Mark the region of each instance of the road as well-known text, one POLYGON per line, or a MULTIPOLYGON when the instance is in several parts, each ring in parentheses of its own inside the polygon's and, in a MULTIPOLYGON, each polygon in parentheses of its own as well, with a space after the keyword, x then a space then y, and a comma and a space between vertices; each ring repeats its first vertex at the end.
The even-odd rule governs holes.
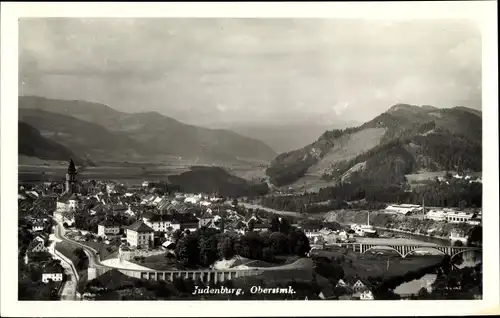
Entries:
POLYGON ((264 210, 270 213, 273 213, 281 215, 304 219, 304 218, 313 219, 323 219, 319 216, 305 215, 298 212, 288 211, 277 210, 260 205, 252 204, 251 203, 241 202, 242 203, 237 203, 243 206, 247 209, 259 209, 264 210))
POLYGON ((61 264, 64 269, 66 277, 69 278, 65 283, 60 292, 60 300, 70 300, 72 301, 77 300, 76 294, 77 292, 78 279, 78 275, 76 271, 72 265, 71 261, 64 257, 58 254, 55 249, 55 241, 49 249, 50 253, 52 254, 53 258, 60 260, 61 264))
POLYGON ((79 247, 82 248, 87 255, 89 259, 89 267, 95 267, 95 268, 99 267, 108 268, 100 262, 100 258, 96 251, 92 248, 80 243, 67 239, 64 235, 65 231, 62 225, 62 216, 55 212, 54 214, 54 218, 57 222, 57 226, 55 226, 54 234, 56 238, 60 240, 79 247))

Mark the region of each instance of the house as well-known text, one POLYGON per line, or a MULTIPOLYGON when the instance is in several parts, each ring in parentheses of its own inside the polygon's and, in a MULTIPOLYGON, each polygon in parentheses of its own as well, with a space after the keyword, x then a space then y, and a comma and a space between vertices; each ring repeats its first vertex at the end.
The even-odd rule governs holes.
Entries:
POLYGON ((90 209, 90 215, 103 214, 105 213, 106 209, 104 205, 105 204, 99 203, 90 209))
POLYGON ((451 211, 446 214, 446 220, 450 223, 465 223, 469 221, 473 218, 474 214, 470 212, 456 211, 451 212, 451 211))
POLYGON ((208 226, 213 221, 214 217, 210 211, 208 210, 207 210, 200 216, 199 221, 198 227, 200 228, 206 226, 208 226))
POLYGON ((148 248, 152 247, 154 240, 154 230, 143 222, 141 221, 137 221, 126 229, 127 242, 130 246, 140 248, 148 248))
POLYGON ((194 215, 190 213, 185 213, 181 214, 176 214, 174 215, 174 219, 178 221, 180 224, 181 230, 186 231, 184 230, 188 230, 191 232, 198 230, 199 222, 198 218, 194 215))
POLYGON ((68 208, 72 210, 76 210, 77 209, 79 200, 75 193, 72 193, 68 200, 68 208))
POLYGON ((173 254, 175 257, 175 250, 176 244, 171 241, 166 240, 162 245, 162 248, 166 251, 167 255, 169 254, 173 254))
POLYGON ((304 224, 299 227, 304 233, 308 239, 313 240, 316 236, 320 236, 321 234, 320 232, 322 228, 322 226, 318 224, 304 224))
POLYGON ((35 221, 32 226, 32 231, 36 232, 41 231, 43 231, 45 226, 43 221, 41 220, 35 220, 35 221))
POLYGON ((174 231, 181 228, 181 223, 175 220, 173 215, 167 214, 162 215, 154 213, 148 211, 144 213, 142 218, 143 222, 157 232, 161 232, 174 231))
POLYGON ((425 217, 426 219, 430 219, 436 221, 446 221, 446 217, 447 213, 445 212, 446 211, 433 209, 433 210, 428 211, 425 217))
POLYGON ((270 228, 270 224, 267 222, 263 222, 261 223, 255 223, 253 226, 253 231, 258 232, 268 230, 270 228))
POLYGON ((104 238, 106 237, 115 236, 119 234, 120 230, 120 226, 109 220, 106 220, 98 224, 97 235, 104 238))
POLYGON ((365 290, 367 288, 365 284, 360 280, 358 279, 351 287, 354 291, 359 292, 365 290))
POLYGON ((392 213, 405 215, 418 214, 422 212, 423 208, 422 207, 418 205, 406 204, 403 204, 399 205, 390 205, 383 211, 387 213, 392 213))
POLYGON ((66 192, 57 198, 56 207, 58 209, 66 209, 68 206, 68 201, 72 194, 68 192, 66 192))
POLYGON ((322 289, 318 295, 320 299, 325 300, 334 299, 335 297, 333 288, 329 285, 328 285, 322 289))
POLYGON ((63 279, 63 271, 61 267, 62 266, 48 265, 50 266, 46 266, 43 270, 42 277, 42 281, 43 283, 47 283, 50 281, 55 281, 53 282, 62 281, 63 279))
POLYGON ((336 285, 335 287, 346 288, 350 287, 345 283, 345 281, 341 279, 340 279, 339 280, 336 285))
POLYGON ((364 291, 360 294, 360 300, 374 300, 374 298, 373 293, 369 290, 368 289, 364 291))
POLYGON ((28 245, 27 252, 34 253, 39 253, 48 252, 48 248, 45 245, 45 240, 39 236, 38 236, 28 245))

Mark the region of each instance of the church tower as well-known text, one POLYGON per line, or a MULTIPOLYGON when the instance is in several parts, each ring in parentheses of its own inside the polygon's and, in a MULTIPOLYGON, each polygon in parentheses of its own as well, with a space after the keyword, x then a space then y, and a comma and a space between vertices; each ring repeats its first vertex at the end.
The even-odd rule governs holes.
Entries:
POLYGON ((66 192, 69 193, 74 193, 75 191, 76 176, 77 174, 76 168, 72 159, 70 159, 70 161, 66 175, 66 192))

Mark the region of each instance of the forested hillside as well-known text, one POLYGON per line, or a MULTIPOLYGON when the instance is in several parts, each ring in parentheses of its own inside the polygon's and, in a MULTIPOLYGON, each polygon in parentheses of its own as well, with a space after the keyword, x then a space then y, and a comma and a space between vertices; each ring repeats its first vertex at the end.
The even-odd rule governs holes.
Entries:
POLYGON ((333 184, 341 182, 359 182, 375 185, 404 185, 407 181, 404 175, 424 171, 482 171, 482 119, 479 112, 462 107, 447 109, 440 109, 428 106, 395 105, 386 112, 361 126, 342 130, 327 131, 315 142, 301 149, 281 154, 274 159, 266 172, 274 184, 280 186, 292 184, 299 181, 305 176, 329 181, 333 184))

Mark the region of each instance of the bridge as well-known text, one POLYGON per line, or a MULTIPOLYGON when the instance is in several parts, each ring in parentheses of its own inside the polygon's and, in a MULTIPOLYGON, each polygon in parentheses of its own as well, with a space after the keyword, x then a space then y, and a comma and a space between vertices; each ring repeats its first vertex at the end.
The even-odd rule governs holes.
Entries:
MULTIPOLYGON (((406 258, 409 255, 416 251, 426 249, 431 249, 439 252, 444 255, 448 255, 451 258, 468 251, 482 251, 482 247, 468 247, 448 246, 436 245, 414 244, 378 244, 356 243, 339 243, 337 244, 325 244, 325 247, 337 246, 342 247, 346 247, 352 249, 352 251, 357 252, 363 254, 369 251, 381 249, 390 250, 396 251, 402 258, 406 258)), ((311 245, 311 251, 314 250, 321 249, 322 246, 315 245, 311 245)))
POLYGON ((115 269, 127 276, 139 279, 143 279, 159 281, 167 281, 172 282, 176 279, 191 279, 195 281, 201 280, 205 284, 222 282, 236 278, 243 277, 253 276, 261 274, 264 271, 251 269, 247 270, 187 270, 181 271, 183 270, 160 271, 154 270, 135 270, 110 267, 97 266, 97 267, 88 267, 88 280, 96 278, 113 269, 115 269))

